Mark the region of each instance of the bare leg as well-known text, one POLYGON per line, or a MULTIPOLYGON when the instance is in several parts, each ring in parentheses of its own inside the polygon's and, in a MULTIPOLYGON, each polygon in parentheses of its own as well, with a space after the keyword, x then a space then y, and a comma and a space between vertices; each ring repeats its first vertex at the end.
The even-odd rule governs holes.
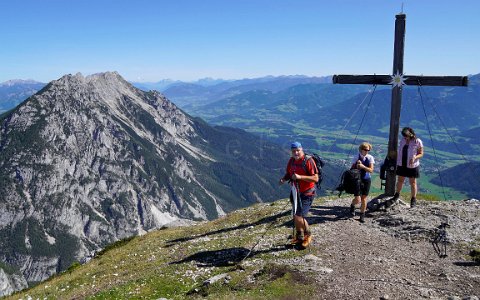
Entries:
POLYGON ((359 196, 354 196, 354 197, 351 204, 354 205, 358 204, 361 200, 361 197, 359 196))
POLYGON ((361 213, 365 213, 367 204, 367 195, 362 195, 361 198, 361 204, 360 211, 361 213))
POLYGON ((298 233, 299 232, 309 231, 309 225, 307 221, 307 220, 300 216, 295 215, 294 219, 295 225, 295 227, 298 233))
POLYGON ((417 187, 416 178, 409 178, 409 182, 411 187, 411 196, 412 198, 416 198, 417 192, 417 187))
POLYGON ((354 197, 351 203, 350 208, 350 213, 352 217, 355 215, 355 205, 359 203, 360 201, 360 196, 354 196, 354 197))

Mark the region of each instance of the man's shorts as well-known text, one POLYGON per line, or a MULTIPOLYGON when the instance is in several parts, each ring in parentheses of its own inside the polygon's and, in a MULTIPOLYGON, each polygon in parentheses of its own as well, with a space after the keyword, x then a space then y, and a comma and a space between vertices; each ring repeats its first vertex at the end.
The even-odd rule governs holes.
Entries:
MULTIPOLYGON (((297 205, 297 209, 295 213, 296 216, 306 217, 311 207, 313 200, 315 197, 315 193, 308 195, 300 194, 301 204, 299 202, 297 205)), ((290 194, 290 200, 292 203, 293 199, 292 194, 290 194)))

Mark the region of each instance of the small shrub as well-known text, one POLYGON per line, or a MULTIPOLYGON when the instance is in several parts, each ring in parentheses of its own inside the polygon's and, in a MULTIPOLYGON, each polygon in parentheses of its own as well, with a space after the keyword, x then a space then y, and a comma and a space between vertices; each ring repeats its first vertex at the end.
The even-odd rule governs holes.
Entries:
POLYGON ((72 272, 76 269, 82 265, 77 261, 76 261, 74 262, 70 265, 66 271, 67 273, 71 273, 72 272))
MULTIPOLYGON (((427 201, 442 201, 442 200, 439 196, 432 194, 419 194, 418 193, 417 198, 427 201)), ((408 197, 410 197, 410 194, 408 194, 408 197)))

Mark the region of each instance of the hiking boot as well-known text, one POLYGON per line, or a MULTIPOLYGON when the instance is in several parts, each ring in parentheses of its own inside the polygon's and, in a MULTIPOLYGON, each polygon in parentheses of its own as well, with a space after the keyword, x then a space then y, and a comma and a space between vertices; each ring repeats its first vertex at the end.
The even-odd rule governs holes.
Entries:
POLYGON ((350 208, 350 212, 349 210, 351 216, 354 217, 355 215, 355 205, 351 204, 350 208))
POLYGON ((365 223, 365 213, 360 213, 360 217, 359 221, 362 223, 365 223))
POLYGON ((396 200, 395 201, 399 199, 399 193, 397 192, 396 191, 392 199, 396 200))
POLYGON ((303 245, 301 246, 305 248, 311 243, 312 239, 312 235, 305 235, 304 239, 303 240, 301 245, 303 245))
POLYGON ((415 197, 413 197, 411 198, 410 207, 412 208, 416 206, 417 205, 417 201, 415 197))

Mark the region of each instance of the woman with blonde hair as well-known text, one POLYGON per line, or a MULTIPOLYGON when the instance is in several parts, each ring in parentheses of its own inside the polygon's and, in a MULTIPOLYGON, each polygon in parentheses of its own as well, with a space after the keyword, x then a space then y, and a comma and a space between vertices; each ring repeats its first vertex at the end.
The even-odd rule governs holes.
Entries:
POLYGON ((359 190, 355 192, 350 208, 350 212, 353 218, 355 214, 355 206, 361 201, 360 212, 360 222, 363 223, 365 222, 365 212, 367 204, 367 196, 368 196, 371 184, 371 173, 373 173, 375 160, 373 156, 368 153, 372 150, 372 145, 366 142, 362 142, 359 147, 359 153, 353 157, 352 162, 351 168, 360 170, 361 185, 359 190))

